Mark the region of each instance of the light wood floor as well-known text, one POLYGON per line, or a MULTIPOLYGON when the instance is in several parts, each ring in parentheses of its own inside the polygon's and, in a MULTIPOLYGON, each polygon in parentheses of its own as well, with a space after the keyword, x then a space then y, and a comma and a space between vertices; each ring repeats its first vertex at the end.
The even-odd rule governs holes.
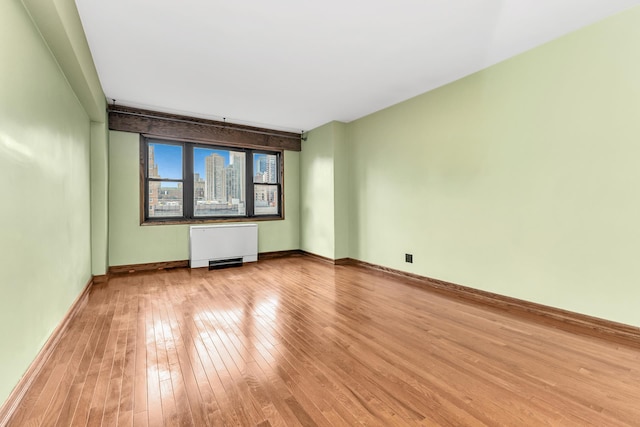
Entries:
POLYGON ((93 288, 88 301, 23 401, 11 424, 16 426, 59 425, 164 425, 303 425, 307 426, 478 425, 594 425, 601 426, 640 425, 640 350, 572 334, 433 293, 405 279, 352 266, 332 266, 305 256, 257 262, 240 268, 213 271, 181 269, 119 276, 93 288))

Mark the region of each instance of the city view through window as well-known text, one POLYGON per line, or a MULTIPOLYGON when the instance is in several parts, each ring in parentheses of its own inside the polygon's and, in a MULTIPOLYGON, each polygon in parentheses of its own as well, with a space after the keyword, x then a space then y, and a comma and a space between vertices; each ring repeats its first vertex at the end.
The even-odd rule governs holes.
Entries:
MULTIPOLYGON (((278 155, 263 153, 254 153, 249 159, 246 152, 196 146, 192 147, 187 146, 186 149, 193 149, 193 166, 186 169, 192 171, 193 187, 193 217, 230 217, 247 215, 247 180, 246 167, 253 167, 252 179, 254 215, 279 215, 279 196, 278 155)), ((184 217, 184 181, 189 178, 183 169, 184 150, 182 145, 148 143, 148 218, 184 217)))

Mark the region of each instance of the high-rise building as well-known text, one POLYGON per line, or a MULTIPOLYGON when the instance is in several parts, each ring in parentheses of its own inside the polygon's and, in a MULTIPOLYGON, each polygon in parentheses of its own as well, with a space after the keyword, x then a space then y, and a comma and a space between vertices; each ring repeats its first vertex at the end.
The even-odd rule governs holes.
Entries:
MULTIPOLYGON (((160 183, 151 181, 148 189, 149 193, 148 202, 148 216, 153 217, 155 214, 156 207, 158 203, 160 183)), ((154 149, 154 145, 149 143, 148 148, 149 151, 148 156, 148 174, 149 178, 160 178, 158 171, 158 166, 155 162, 154 149)))
POLYGON ((265 182, 272 183, 278 183, 277 174, 277 156, 273 155, 266 155, 266 173, 265 182))
POLYGON ((224 168, 224 158, 218 154, 214 153, 205 158, 205 195, 207 200, 222 202, 227 202, 226 187, 226 176, 224 168))
POLYGON ((226 176, 227 180, 226 184, 227 192, 227 196, 229 200, 234 199, 244 202, 245 196, 245 158, 245 153, 239 152, 229 152, 229 165, 227 168, 227 172, 226 176))
POLYGON ((199 173, 194 173, 194 201, 200 201, 205 200, 205 180, 201 178, 199 173))
POLYGON ((266 156, 264 155, 259 155, 257 162, 256 168, 258 173, 262 173, 266 172, 267 168, 267 163, 266 156))
POLYGON ((237 168, 231 165, 225 169, 226 181, 226 191, 227 201, 231 202, 234 199, 239 199, 241 195, 240 190, 239 175, 237 172, 237 168))
POLYGON ((268 165, 267 167, 267 155, 265 154, 259 153, 254 155, 253 159, 254 163, 253 168, 254 168, 253 175, 253 183, 261 183, 266 182, 268 165))
POLYGON ((151 178, 160 178, 159 174, 158 173, 158 166, 155 162, 155 152, 154 148, 155 148, 153 144, 149 144, 148 147, 149 151, 148 160, 148 177, 151 178))

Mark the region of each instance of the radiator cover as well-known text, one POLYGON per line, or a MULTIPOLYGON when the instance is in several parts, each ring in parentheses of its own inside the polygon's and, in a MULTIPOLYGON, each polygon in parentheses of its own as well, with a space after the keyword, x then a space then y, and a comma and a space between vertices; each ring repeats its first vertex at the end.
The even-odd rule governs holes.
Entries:
POLYGON ((209 267, 212 260, 215 264, 229 260, 241 258, 243 262, 253 262, 257 261, 258 244, 258 231, 257 224, 223 224, 219 225, 190 226, 190 268, 209 267))

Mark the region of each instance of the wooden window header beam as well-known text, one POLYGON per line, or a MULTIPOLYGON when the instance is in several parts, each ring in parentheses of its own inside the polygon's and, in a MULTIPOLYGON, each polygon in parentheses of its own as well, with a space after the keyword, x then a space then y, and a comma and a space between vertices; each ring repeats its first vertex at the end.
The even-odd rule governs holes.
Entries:
POLYGON ((129 132, 180 140, 188 140, 258 149, 275 150, 301 151, 301 135, 294 133, 217 121, 121 106, 110 105, 108 109, 109 123, 109 130, 129 132))

